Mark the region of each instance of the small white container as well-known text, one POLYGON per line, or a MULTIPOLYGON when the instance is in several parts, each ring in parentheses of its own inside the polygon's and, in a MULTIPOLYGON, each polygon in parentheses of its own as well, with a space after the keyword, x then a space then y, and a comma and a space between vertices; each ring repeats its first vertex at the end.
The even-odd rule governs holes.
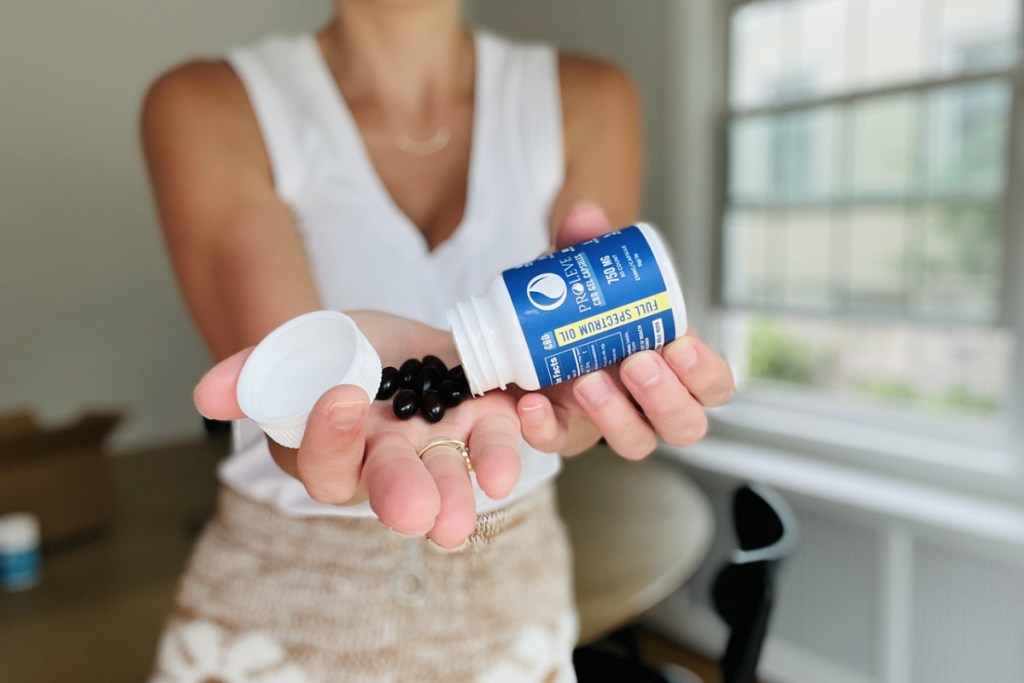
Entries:
POLYGON ((23 590, 34 586, 39 582, 41 574, 40 565, 40 527, 38 518, 33 514, 25 512, 8 514, 0 516, 0 588, 7 590, 23 590))
POLYGON ((332 387, 342 384, 353 384, 362 388, 373 400, 378 390, 381 378, 381 361, 375 350, 350 317, 336 311, 317 311, 300 316, 287 322, 272 332, 256 347, 243 366, 237 385, 237 400, 242 411, 259 425, 269 437, 281 445, 291 448, 299 448, 310 411, 322 394, 332 387))
POLYGON ((485 294, 461 302, 448 312, 448 320, 473 395, 514 383, 526 390, 540 389, 616 363, 637 351, 660 348, 686 332, 687 320, 682 291, 669 254, 656 230, 647 224, 634 225, 570 247, 503 272, 493 280, 485 294))

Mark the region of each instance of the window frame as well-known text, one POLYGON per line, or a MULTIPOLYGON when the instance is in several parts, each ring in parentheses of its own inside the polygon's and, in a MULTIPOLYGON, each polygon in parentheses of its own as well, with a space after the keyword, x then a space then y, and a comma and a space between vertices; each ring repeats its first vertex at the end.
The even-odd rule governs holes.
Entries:
MULTIPOLYGON (((1024 186, 1024 0, 1019 0, 1018 64, 1008 68, 917 80, 754 107, 729 107, 732 48, 732 17, 740 7, 765 0, 706 0, 676 11, 686 37, 700 44, 677 48, 674 58, 685 67, 671 108, 688 125, 675 144, 679 158, 668 176, 694 177, 702 158, 714 171, 709 182, 703 183, 704 198, 685 191, 669 201, 684 221, 679 230, 690 249, 684 251, 683 268, 695 265, 692 247, 707 246, 711 264, 701 264, 692 275, 701 285, 700 297, 688 292, 688 304, 706 336, 719 346, 724 336, 724 319, 729 311, 764 309, 725 305, 725 251, 724 228, 729 202, 728 186, 729 124, 737 115, 769 115, 827 105, 842 105, 881 95, 920 92, 995 78, 1007 79, 1011 90, 1006 183, 1002 192, 1004 263, 999 319, 993 324, 1007 328, 1015 337, 1009 392, 1002 418, 981 426, 911 414, 883 415, 879 410, 855 408, 837 401, 824 403, 768 391, 741 390, 730 406, 711 411, 712 434, 723 438, 771 446, 816 459, 824 459, 1014 501, 1024 500, 1024 241, 1024 197, 1013 189, 1024 186), (696 33, 692 25, 703 20, 714 24, 710 42, 696 33), (698 139, 701 124, 715 130, 707 144, 698 139), (718 83, 697 85, 694 69, 718 83), (711 113, 693 103, 701 96, 710 99, 711 113), (702 228, 695 231, 684 226, 691 220, 702 228), (696 199, 694 207, 686 205, 687 198, 696 199), (716 60, 706 69, 708 59, 716 60)), ((900 316, 901 321, 922 322, 915 318, 900 316)), ((825 315, 839 320, 848 316, 825 315)))

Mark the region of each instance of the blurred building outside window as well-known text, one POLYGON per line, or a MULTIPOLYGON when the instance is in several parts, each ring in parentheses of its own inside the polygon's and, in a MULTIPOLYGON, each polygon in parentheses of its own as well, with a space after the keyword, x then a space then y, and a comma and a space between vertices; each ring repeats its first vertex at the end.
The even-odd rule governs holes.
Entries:
POLYGON ((1021 133, 1022 71, 1022 0, 741 0, 732 4, 728 22, 728 104, 721 213, 719 294, 727 351, 736 364, 742 397, 869 415, 874 413, 1005 431, 1013 402, 1024 398, 1016 366, 1019 326, 1009 309, 1024 293, 1011 290, 1014 246, 1024 226, 1014 224, 1013 168, 1024 166, 1013 151, 1021 133))

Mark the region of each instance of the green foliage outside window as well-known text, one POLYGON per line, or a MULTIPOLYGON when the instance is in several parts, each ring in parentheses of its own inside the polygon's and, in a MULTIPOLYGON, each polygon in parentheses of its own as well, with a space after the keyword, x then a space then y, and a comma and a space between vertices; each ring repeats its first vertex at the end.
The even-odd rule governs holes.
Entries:
POLYGON ((917 408, 933 412, 990 415, 997 413, 1000 408, 1000 400, 992 396, 984 396, 974 393, 962 384, 953 385, 939 392, 929 393, 917 389, 905 382, 881 379, 864 381, 859 388, 862 394, 882 402, 917 408))
MULTIPOLYGON (((752 322, 749 335, 747 377, 750 382, 827 389, 837 376, 838 351, 826 343, 809 340, 785 329, 783 325, 771 318, 761 317, 752 322)), ((940 390, 918 387, 907 381, 884 376, 862 378, 852 383, 842 380, 834 389, 842 393, 842 386, 855 395, 872 402, 922 410, 926 412, 983 415, 993 415, 1001 409, 1001 401, 998 396, 981 394, 958 381, 940 390)))
POLYGON ((750 336, 748 366, 748 377, 753 381, 764 380, 809 386, 817 385, 827 357, 825 352, 811 343, 781 329, 779 325, 770 319, 761 318, 753 322, 750 336))

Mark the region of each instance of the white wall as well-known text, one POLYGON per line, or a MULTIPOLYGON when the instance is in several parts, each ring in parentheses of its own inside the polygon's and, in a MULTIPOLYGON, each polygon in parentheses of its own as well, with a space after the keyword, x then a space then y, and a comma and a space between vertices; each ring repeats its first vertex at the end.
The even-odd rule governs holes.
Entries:
POLYGON ((114 437, 119 446, 198 433, 201 425, 190 401, 191 388, 209 362, 184 313, 165 258, 137 144, 137 110, 147 84, 163 69, 192 55, 215 54, 222 46, 247 41, 271 29, 294 30, 317 24, 326 14, 327 0, 287 3, 280 0, 179 0, 167 2, 5 0, 0 17, 0 231, 0 410, 28 406, 51 420, 60 420, 88 407, 124 408, 130 416, 114 437))
MULTIPOLYGON (((190 56, 220 53, 225 46, 250 40, 269 31, 296 31, 315 26, 327 15, 328 0, 291 3, 280 0, 179 0, 167 2, 5 0, 0 16, 0 232, 0 410, 31 407, 49 421, 63 420, 88 407, 119 407, 130 415, 114 437, 118 447, 197 434, 201 426, 190 402, 191 387, 210 362, 189 323, 172 279, 155 219, 137 143, 137 112, 146 85, 163 69, 190 56)), ((625 2, 586 0, 496 2, 475 1, 467 10, 472 20, 520 35, 542 38, 621 62, 635 74, 648 100, 658 94, 662 65, 661 22, 665 1, 625 2)), ((665 111, 656 99, 648 108, 649 130, 661 130, 665 111)), ((659 185, 649 184, 650 218, 662 220, 659 185)), ((652 144, 649 156, 649 177, 659 177, 662 145, 652 144)))
POLYGON ((53 421, 92 406, 126 409, 130 417, 114 437, 119 446, 198 433, 199 421, 190 401, 191 387, 210 362, 186 318, 164 255, 137 145, 137 111, 147 84, 164 68, 191 55, 213 54, 226 45, 249 40, 271 29, 295 30, 317 24, 326 14, 326 0, 289 3, 273 0, 178 0, 174 2, 57 1, 5 0, 0 22, 0 224, 3 237, 0 265, 0 409, 29 406, 53 421))

